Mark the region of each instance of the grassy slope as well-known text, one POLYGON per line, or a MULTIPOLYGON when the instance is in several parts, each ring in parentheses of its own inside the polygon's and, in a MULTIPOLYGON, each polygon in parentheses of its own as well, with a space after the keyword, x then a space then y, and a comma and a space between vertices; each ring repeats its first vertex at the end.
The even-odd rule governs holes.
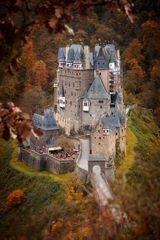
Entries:
POLYGON ((127 133, 126 138, 127 136, 127 154, 123 159, 119 160, 118 165, 118 167, 116 173, 117 177, 121 177, 125 173, 126 173, 131 170, 135 163, 135 159, 139 153, 146 150, 146 149, 158 147, 160 143, 158 132, 159 130, 151 113, 143 112, 140 110, 134 110, 136 111, 132 111, 129 117, 128 124, 127 133))
POLYGON ((119 176, 120 176, 131 168, 132 168, 132 167, 134 163, 135 155, 136 155, 134 149, 137 143, 137 139, 133 132, 132 132, 130 128, 127 128, 126 134, 127 144, 127 155, 122 159, 120 164, 116 172, 116 175, 119 176))
MULTIPOLYGON (((62 201, 63 203, 63 189, 62 184, 58 183, 59 178, 56 176, 51 177, 45 173, 39 174, 13 161, 10 167, 9 163, 10 159, 15 157, 12 144, 10 143, 1 142, 0 147, 0 182, 1 186, 0 191, 0 227, 1 239, 10 239, 10 235, 14 239, 19 239, 18 237, 21 233, 29 237, 27 239, 42 239, 41 235, 43 231, 51 220, 56 211, 54 207, 62 201), (6 198, 9 193, 13 190, 18 188, 23 189, 25 198, 22 204, 16 207, 8 208, 6 204, 6 198)), ((59 181, 62 182, 63 175, 59 181)))

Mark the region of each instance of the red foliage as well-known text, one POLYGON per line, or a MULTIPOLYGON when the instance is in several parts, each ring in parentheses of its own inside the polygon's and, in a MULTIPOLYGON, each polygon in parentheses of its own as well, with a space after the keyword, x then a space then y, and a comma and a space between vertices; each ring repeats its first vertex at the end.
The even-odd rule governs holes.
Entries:
POLYGON ((10 193, 9 194, 7 197, 6 202, 8 206, 13 206, 17 205, 21 203, 24 196, 24 194, 23 190, 19 189, 15 189, 17 190, 14 190, 10 193))

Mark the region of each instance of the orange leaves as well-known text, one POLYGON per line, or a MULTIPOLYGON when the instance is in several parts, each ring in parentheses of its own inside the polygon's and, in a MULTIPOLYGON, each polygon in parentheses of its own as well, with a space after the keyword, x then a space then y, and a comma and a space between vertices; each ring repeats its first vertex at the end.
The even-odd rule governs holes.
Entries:
POLYGON ((129 44, 127 48, 125 50, 123 54, 123 59, 126 64, 129 64, 132 59, 136 59, 139 62, 143 60, 144 58, 144 56, 142 54, 143 45, 142 44, 138 39, 133 39, 129 44))
POLYGON ((60 6, 59 6, 55 8, 55 15, 58 19, 62 17, 63 13, 63 8, 60 6))
POLYGON ((142 24, 142 31, 144 35, 144 38, 146 41, 155 36, 160 36, 160 24, 157 22, 153 20, 149 20, 145 22, 142 24))
POLYGON ((23 190, 19 189, 15 189, 17 190, 14 190, 7 196, 6 201, 7 205, 11 207, 14 206, 18 205, 22 202, 24 195, 24 194, 23 190))
POLYGON ((55 29, 56 26, 58 22, 58 18, 54 16, 48 21, 49 26, 53 29, 55 29))
POLYGON ((83 200, 83 194, 81 181, 78 176, 74 174, 74 175, 72 174, 70 178, 66 187, 65 196, 65 198, 67 202, 71 202, 74 201, 79 202, 83 200))
POLYGON ((21 109, 15 106, 14 103, 10 102, 9 102, 7 108, 4 108, 1 103, 0 106, 0 137, 4 138, 5 140, 9 140, 10 137, 14 139, 16 139, 17 138, 20 143, 24 140, 26 140, 30 135, 32 131, 38 136, 43 134, 38 130, 36 130, 36 133, 35 133, 35 128, 31 125, 29 115, 22 112, 21 109))
POLYGON ((158 79, 160 79, 160 59, 157 59, 154 63, 151 70, 151 78, 155 80, 158 79))
POLYGON ((143 79, 144 75, 144 72, 142 68, 138 63, 136 59, 134 58, 135 59, 131 59, 129 62, 129 64, 132 70, 135 74, 137 76, 139 76, 139 78, 143 79))
POLYGON ((24 61, 24 65, 26 69, 27 77, 25 84, 25 86, 27 90, 32 88, 34 86, 38 86, 43 87, 47 84, 48 76, 48 70, 46 64, 41 60, 37 60, 34 51, 33 43, 32 41, 28 41, 26 45, 24 47, 23 57, 24 61))
POLYGON ((57 223, 54 222, 51 227, 51 236, 54 237, 58 237, 58 236, 60 233, 62 229, 62 222, 60 221, 55 222, 57 223))
POLYGON ((36 59, 33 49, 33 42, 31 41, 29 41, 24 45, 23 50, 23 54, 24 64, 26 68, 27 69, 31 69, 33 67, 34 63, 36 60, 36 59))
POLYGON ((41 60, 37 60, 34 64, 32 71, 33 71, 34 85, 35 86, 41 86, 41 87, 45 85, 46 85, 48 78, 48 72, 46 64, 41 60))

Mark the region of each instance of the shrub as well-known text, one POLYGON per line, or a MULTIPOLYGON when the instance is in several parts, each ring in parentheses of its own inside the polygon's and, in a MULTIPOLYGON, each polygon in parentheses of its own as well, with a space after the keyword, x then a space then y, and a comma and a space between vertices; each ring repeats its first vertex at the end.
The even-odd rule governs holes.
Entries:
POLYGON ((19 189, 15 189, 17 190, 14 190, 10 193, 9 194, 6 199, 6 202, 8 206, 13 206, 17 205, 21 203, 24 196, 24 194, 23 190, 19 189))

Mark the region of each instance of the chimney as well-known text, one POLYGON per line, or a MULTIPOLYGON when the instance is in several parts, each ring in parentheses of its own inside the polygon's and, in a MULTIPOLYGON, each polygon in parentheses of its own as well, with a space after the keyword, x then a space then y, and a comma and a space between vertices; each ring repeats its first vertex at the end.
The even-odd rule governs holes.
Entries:
POLYGON ((84 61, 85 69, 90 69, 90 50, 89 46, 85 45, 84 48, 84 61))

